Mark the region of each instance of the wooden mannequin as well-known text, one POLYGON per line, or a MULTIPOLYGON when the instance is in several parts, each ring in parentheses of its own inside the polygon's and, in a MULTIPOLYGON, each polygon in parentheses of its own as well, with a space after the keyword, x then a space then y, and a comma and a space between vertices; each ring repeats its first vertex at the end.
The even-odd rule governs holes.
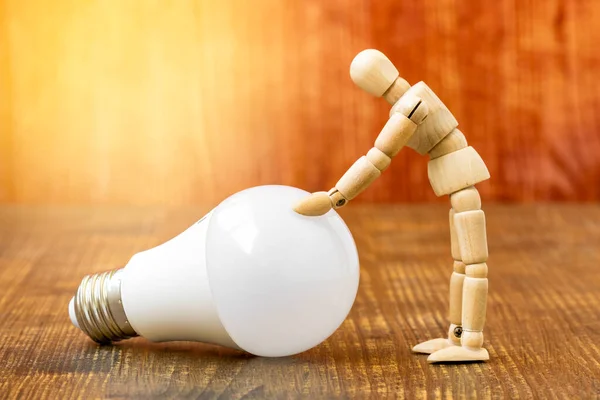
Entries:
POLYGON ((411 87, 399 74, 397 70, 385 55, 377 50, 370 49, 357 54, 350 67, 351 78, 359 87, 371 94, 383 98, 393 106, 390 112, 390 117, 377 138, 374 146, 367 154, 356 161, 330 191, 313 193, 295 206, 295 211, 303 215, 314 216, 325 214, 329 209, 342 207, 364 190, 388 167, 392 159, 404 146, 411 147, 420 154, 429 154, 428 174, 431 185, 437 196, 449 195, 451 204, 449 215, 451 243, 451 253, 454 260, 453 272, 450 279, 449 324, 448 337, 430 340, 416 345, 412 351, 430 354, 428 362, 484 361, 490 359, 487 350, 482 347, 488 287, 486 260, 488 256, 484 213, 481 209, 481 200, 475 184, 488 179, 490 175, 482 159, 474 149, 468 146, 465 136, 457 129, 458 123, 448 109, 425 83, 420 82, 411 87))

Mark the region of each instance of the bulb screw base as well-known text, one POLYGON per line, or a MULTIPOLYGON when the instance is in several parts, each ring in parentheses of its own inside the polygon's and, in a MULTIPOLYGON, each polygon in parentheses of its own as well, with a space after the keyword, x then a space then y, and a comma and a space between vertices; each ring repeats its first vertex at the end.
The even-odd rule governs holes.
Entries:
POLYGON ((74 298, 74 310, 78 325, 82 331, 97 343, 106 344, 133 337, 139 336, 128 322, 121 300, 121 278, 123 270, 120 269, 86 276, 83 279, 74 298))

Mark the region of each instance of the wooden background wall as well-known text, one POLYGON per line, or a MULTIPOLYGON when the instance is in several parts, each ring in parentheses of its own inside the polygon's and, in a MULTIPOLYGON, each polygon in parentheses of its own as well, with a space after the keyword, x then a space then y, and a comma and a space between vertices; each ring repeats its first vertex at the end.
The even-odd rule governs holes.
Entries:
MULTIPOLYGON (((468 139, 486 160, 493 179, 480 187, 487 201, 600 200, 600 0, 502 0, 491 2, 448 0, 430 1, 266 0, 242 1, 0 0, 0 201, 32 203, 99 203, 172 204, 215 203, 231 193, 250 186, 271 183, 291 184, 311 191, 329 189, 355 159, 368 150, 387 117, 388 106, 354 87, 348 76, 349 63, 357 52, 370 46, 383 50, 395 63, 409 82, 426 81, 452 109, 468 139)), ((361 200, 382 202, 435 200, 427 180, 426 160, 407 148, 361 200)))

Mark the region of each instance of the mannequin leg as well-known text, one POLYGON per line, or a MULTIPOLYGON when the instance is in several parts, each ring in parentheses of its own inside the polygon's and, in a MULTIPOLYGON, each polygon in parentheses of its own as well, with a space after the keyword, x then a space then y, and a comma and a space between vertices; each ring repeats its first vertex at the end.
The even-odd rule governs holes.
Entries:
POLYGON ((429 354, 450 346, 460 346, 462 327, 463 283, 465 279, 465 265, 461 260, 460 255, 460 251, 454 224, 454 217, 455 211, 450 208, 449 217, 450 226, 451 248, 452 256, 454 260, 454 269, 450 279, 449 298, 449 315, 450 325, 447 338, 438 338, 420 343, 413 347, 414 352, 429 354))

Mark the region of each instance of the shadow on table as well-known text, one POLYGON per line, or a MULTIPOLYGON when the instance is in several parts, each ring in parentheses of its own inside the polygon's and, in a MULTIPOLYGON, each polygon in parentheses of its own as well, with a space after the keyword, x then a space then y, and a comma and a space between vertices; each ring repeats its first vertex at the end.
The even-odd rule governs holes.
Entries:
POLYGON ((105 394, 111 397, 150 397, 167 395, 188 396, 196 398, 219 396, 226 398, 240 394, 253 393, 249 398, 261 398, 275 396, 284 393, 298 393, 307 387, 317 371, 325 367, 326 361, 310 351, 295 356, 275 358, 270 358, 255 356, 242 351, 203 343, 185 342, 154 343, 141 338, 137 338, 113 345, 101 346, 91 343, 83 350, 85 358, 91 362, 83 363, 79 362, 79 372, 88 367, 90 373, 106 374, 105 394))

